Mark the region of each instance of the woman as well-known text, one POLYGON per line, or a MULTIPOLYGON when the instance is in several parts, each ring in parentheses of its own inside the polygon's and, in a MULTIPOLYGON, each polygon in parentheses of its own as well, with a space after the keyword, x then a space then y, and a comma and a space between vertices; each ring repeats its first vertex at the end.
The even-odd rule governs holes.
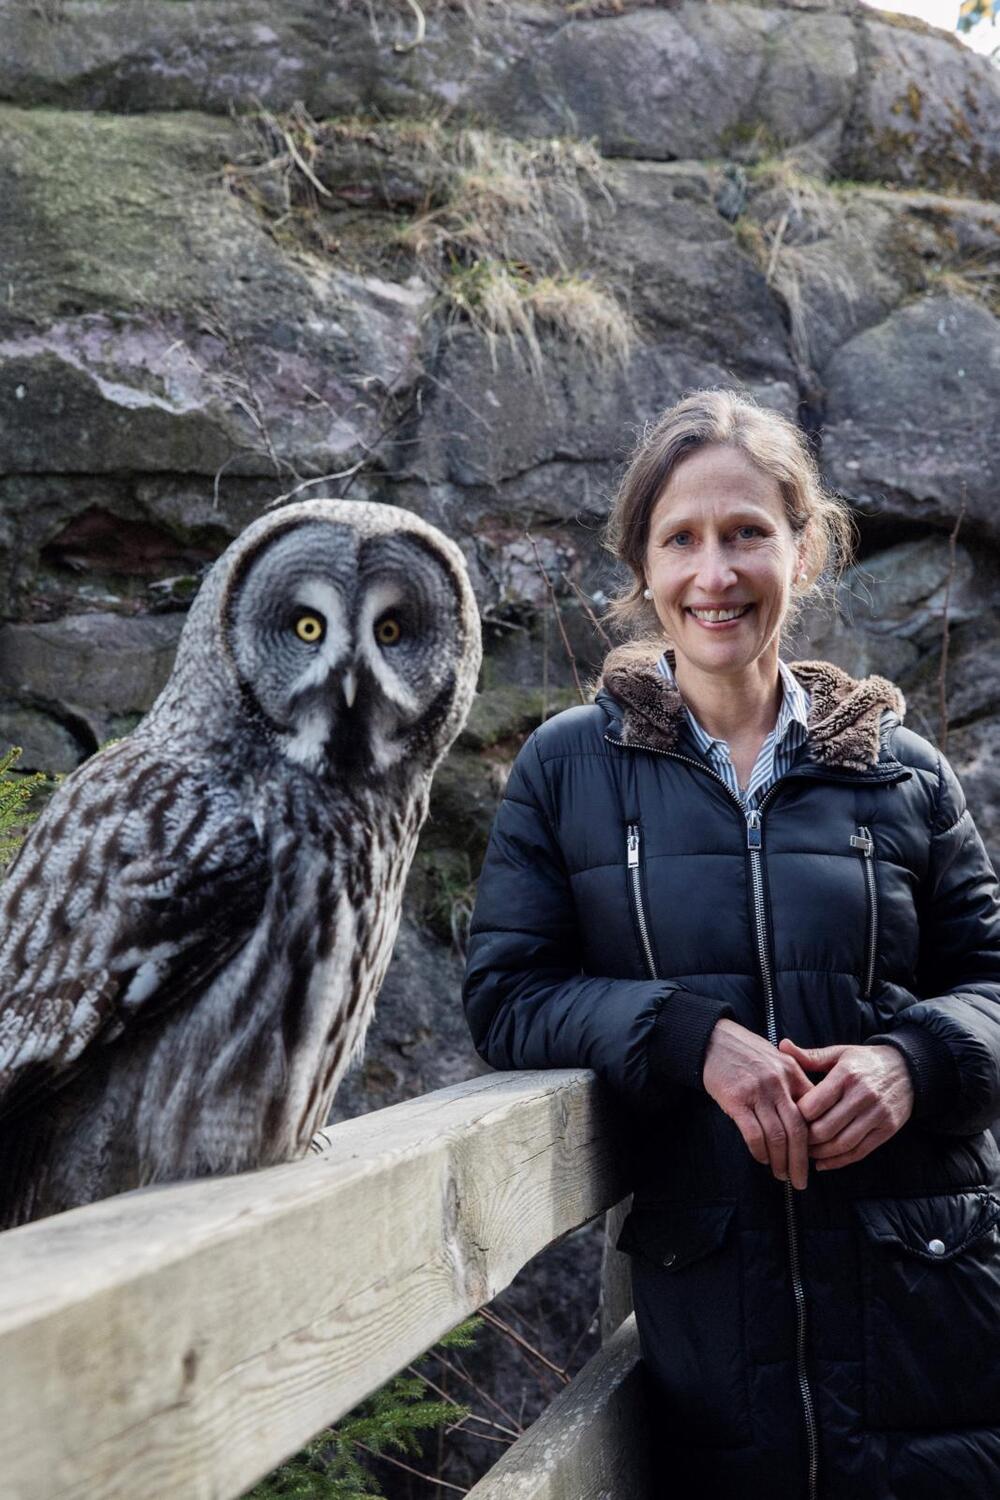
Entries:
POLYGON ((857 681, 827 662, 781 663, 780 636, 796 604, 844 549, 850 526, 839 504, 823 494, 809 451, 793 425, 729 392, 704 391, 679 403, 644 438, 624 479, 611 519, 612 546, 634 575, 618 615, 658 631, 656 643, 620 648, 608 658, 596 702, 548 720, 521 749, 499 810, 480 882, 466 982, 466 1010, 479 1053, 497 1069, 590 1066, 635 1110, 635 1196, 618 1245, 631 1255, 638 1330, 651 1381, 664 1482, 676 1496, 850 1500, 982 1500, 1000 1493, 1000 1159, 988 1125, 1000 1112, 1000 924, 996 880, 951 768, 928 742, 902 726, 903 697, 880 676, 857 681))

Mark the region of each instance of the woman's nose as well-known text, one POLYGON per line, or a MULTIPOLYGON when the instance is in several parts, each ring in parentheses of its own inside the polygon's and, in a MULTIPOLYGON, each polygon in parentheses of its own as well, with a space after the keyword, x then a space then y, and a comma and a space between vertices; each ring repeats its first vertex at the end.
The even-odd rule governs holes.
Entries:
POLYGON ((698 583, 705 594, 710 596, 715 592, 722 592, 736 581, 737 573, 723 546, 707 545, 702 550, 702 554, 699 560, 698 583))

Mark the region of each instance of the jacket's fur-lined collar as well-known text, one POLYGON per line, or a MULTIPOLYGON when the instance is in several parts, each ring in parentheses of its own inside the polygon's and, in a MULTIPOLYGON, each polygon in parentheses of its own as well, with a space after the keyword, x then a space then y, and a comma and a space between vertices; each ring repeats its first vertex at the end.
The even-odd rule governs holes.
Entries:
MULTIPOLYGON (((834 664, 822 661, 796 661, 787 664, 812 697, 807 721, 809 758, 819 764, 855 771, 867 771, 880 761, 882 711, 890 709, 902 720, 906 703, 900 691, 888 679, 874 675, 858 680, 834 664)), ((620 743, 669 750, 676 748, 685 721, 684 703, 678 688, 659 672, 647 649, 629 644, 613 650, 605 660, 601 683, 623 708, 620 743)))

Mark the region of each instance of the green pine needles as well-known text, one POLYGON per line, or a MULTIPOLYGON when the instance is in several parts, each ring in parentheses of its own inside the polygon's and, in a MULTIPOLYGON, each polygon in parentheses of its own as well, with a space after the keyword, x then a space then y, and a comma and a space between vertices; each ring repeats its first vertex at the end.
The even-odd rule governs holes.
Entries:
MULTIPOLYGON (((393 1451, 419 1457, 420 1435, 441 1427, 461 1423, 469 1414, 469 1408, 457 1402, 428 1399, 428 1382, 418 1374, 397 1376, 257 1485, 244 1500, 354 1500, 367 1500, 384 1495, 374 1476, 361 1464, 359 1453, 388 1457, 393 1451)), ((480 1320, 474 1316, 450 1332, 435 1348, 467 1348, 473 1344, 480 1320)))
POLYGON ((38 787, 48 780, 41 771, 30 774, 16 772, 14 768, 22 753, 20 747, 12 747, 0 757, 0 878, 14 858, 23 840, 27 828, 39 815, 28 807, 38 787))

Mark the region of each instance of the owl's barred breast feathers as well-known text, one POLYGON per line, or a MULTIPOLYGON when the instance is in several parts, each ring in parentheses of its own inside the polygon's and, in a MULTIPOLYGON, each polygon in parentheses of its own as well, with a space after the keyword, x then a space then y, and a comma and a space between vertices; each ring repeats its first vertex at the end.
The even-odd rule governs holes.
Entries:
POLYGON ((463 724, 473 696, 481 652, 478 615, 460 551, 426 521, 392 506, 313 500, 285 507, 252 523, 210 570, 185 622, 173 674, 148 715, 130 736, 92 759, 59 788, 0 888, 0 1223, 15 1223, 149 1181, 244 1168, 297 1155, 326 1116, 339 1079, 363 1040, 398 928, 403 886, 426 810, 432 772, 463 724))

